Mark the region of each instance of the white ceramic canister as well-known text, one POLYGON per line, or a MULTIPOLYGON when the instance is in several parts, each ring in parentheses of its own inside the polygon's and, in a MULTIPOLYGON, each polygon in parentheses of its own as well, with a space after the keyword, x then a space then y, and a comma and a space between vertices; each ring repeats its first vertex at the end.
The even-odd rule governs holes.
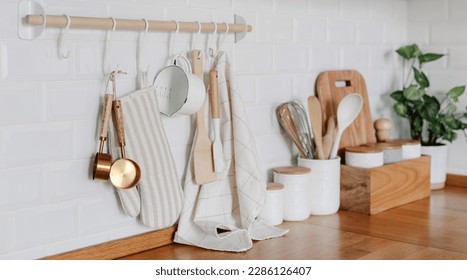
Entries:
POLYGON ((284 188, 283 184, 279 183, 268 183, 266 193, 266 202, 262 209, 261 214, 260 212, 259 218, 263 220, 267 224, 275 226, 280 224, 283 222, 284 206, 284 188))
POLYGON ((366 146, 375 148, 383 150, 383 154, 384 164, 387 164, 399 162, 402 160, 402 145, 398 143, 380 142, 379 143, 371 144, 367 144, 366 146))
POLYGON ((310 205, 310 215, 327 215, 336 213, 338 211, 340 204, 340 168, 341 158, 337 157, 333 159, 322 160, 314 159, 305 159, 298 157, 298 165, 310 168, 312 170, 310 178, 311 177, 309 197, 310 205))
POLYGON ((307 219, 310 214, 310 204, 309 197, 310 175, 311 173, 309 168, 294 166, 289 166, 285 167, 273 168, 274 182, 283 184, 284 188, 283 218, 283 220, 290 221, 299 221, 307 219))
POLYGON ((374 147, 360 146, 356 146, 354 147, 349 147, 345 149, 345 164, 349 166, 361 168, 372 168, 382 166, 384 163, 384 155, 383 150, 374 147))
POLYGON ((406 160, 418 158, 421 156, 421 145, 420 141, 412 139, 392 139, 394 140, 389 140, 386 142, 401 144, 402 146, 402 160, 406 160))

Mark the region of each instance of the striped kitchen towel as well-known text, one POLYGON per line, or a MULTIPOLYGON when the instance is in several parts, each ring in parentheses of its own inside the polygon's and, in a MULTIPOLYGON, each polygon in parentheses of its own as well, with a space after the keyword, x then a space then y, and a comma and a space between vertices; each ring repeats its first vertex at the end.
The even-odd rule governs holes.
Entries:
MULTIPOLYGON (((126 138, 126 149, 127 157, 137 162, 141 168, 141 179, 136 188, 126 190, 118 189, 121 204, 125 212, 130 216, 134 217, 139 215, 143 224, 152 228, 159 229, 171 226, 177 222, 183 204, 183 193, 170 147, 164 129, 156 100, 155 89, 151 86, 131 93, 121 98, 122 108, 126 138)), ((111 151, 113 158, 120 158, 120 152, 114 129, 111 129, 110 139, 111 143, 111 151)))

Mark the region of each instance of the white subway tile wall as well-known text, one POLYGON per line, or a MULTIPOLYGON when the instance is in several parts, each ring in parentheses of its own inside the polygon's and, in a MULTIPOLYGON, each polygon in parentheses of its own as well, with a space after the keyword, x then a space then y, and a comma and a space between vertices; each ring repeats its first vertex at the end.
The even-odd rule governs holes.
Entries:
MULTIPOLYGON (((109 183, 91 181, 91 165, 97 149, 98 122, 104 90, 103 58, 105 31, 70 29, 64 47, 72 53, 65 61, 57 58, 57 39, 60 29, 50 27, 39 39, 21 40, 17 38, 17 0, 2 1, 0 12, 0 259, 23 259, 38 258, 149 231, 136 220, 124 214, 115 191, 109 183)), ((80 16, 212 22, 233 22, 234 13, 242 14, 253 29, 242 42, 234 45, 232 34, 227 37, 225 48, 230 55, 241 94, 244 100, 258 149, 265 180, 272 180, 271 168, 294 163, 297 152, 280 127, 275 116, 275 107, 294 98, 305 104, 306 98, 314 93, 314 83, 319 72, 334 69, 353 68, 363 73, 368 80, 372 109, 391 108, 387 95, 397 85, 399 72, 393 49, 413 37, 451 52, 452 56, 443 61, 443 69, 429 69, 435 71, 448 69, 454 76, 444 75, 447 81, 463 83, 462 69, 467 63, 461 56, 466 52, 467 36, 459 36, 466 32, 467 21, 462 17, 463 1, 429 1, 430 9, 419 9, 425 1, 387 0, 247 0, 208 1, 204 0, 122 0, 118 1, 58 0, 43 0, 46 12, 53 14, 67 14, 80 16), (427 13, 428 21, 415 13, 427 13)), ((137 32, 115 31, 109 46, 109 68, 117 67, 129 73, 117 81, 118 95, 135 90, 137 32)), ((163 121, 181 181, 185 171, 193 135, 193 117, 164 118, 163 121)), ((167 62, 169 32, 148 32, 142 54, 143 70, 149 65, 150 81, 167 62)), ((174 51, 189 50, 193 34, 181 32, 175 41, 174 51)), ((459 169, 465 156, 451 154, 455 168, 459 169)), ((202 34, 198 40, 198 48, 206 49, 207 34, 202 34)))
MULTIPOLYGON (((419 44, 422 48, 428 52, 435 52, 447 54, 447 56, 440 60, 429 64, 426 68, 427 74, 430 80, 430 92, 436 94, 445 93, 454 86, 467 85, 467 17, 465 17, 467 10, 467 2, 462 0, 411 0, 407 2, 410 15, 408 18, 408 42, 414 42, 419 44)), ((464 160, 467 157, 466 140, 463 133, 459 131, 458 138, 449 148, 449 157, 448 172, 456 174, 467 174, 467 165, 464 160)), ((460 104, 457 105, 459 111, 465 111, 467 104, 467 93, 460 97, 460 104)))
POLYGON ((40 245, 45 245, 49 243, 78 237, 79 222, 78 215, 78 201, 72 200, 61 203, 52 203, 35 207, 18 210, 12 213, 15 227, 15 237, 14 246, 18 249, 24 249, 34 247, 40 245))

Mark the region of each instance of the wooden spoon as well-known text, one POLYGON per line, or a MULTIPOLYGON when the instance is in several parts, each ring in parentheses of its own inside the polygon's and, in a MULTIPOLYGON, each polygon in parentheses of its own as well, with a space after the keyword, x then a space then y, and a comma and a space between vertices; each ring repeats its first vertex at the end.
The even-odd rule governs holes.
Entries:
POLYGON ((315 144, 316 144, 317 156, 318 159, 326 159, 323 149, 322 136, 322 113, 321 104, 319 100, 316 96, 308 96, 308 106, 310 121, 313 132, 315 144))

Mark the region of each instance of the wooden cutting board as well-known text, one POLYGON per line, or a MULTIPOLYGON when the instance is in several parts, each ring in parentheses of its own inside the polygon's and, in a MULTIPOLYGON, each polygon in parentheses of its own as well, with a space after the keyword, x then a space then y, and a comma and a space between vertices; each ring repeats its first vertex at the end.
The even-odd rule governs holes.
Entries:
POLYGON ((340 102, 346 95, 353 93, 359 93, 363 98, 363 106, 361 111, 354 122, 345 130, 340 143, 338 155, 342 158, 345 147, 356 146, 376 142, 376 138, 369 103, 367 90, 364 78, 360 73, 354 70, 340 70, 336 71, 328 71, 320 74, 317 79, 316 88, 317 95, 321 103, 323 114, 323 124, 327 124, 327 121, 330 116, 335 116, 337 120, 337 109, 340 102))

